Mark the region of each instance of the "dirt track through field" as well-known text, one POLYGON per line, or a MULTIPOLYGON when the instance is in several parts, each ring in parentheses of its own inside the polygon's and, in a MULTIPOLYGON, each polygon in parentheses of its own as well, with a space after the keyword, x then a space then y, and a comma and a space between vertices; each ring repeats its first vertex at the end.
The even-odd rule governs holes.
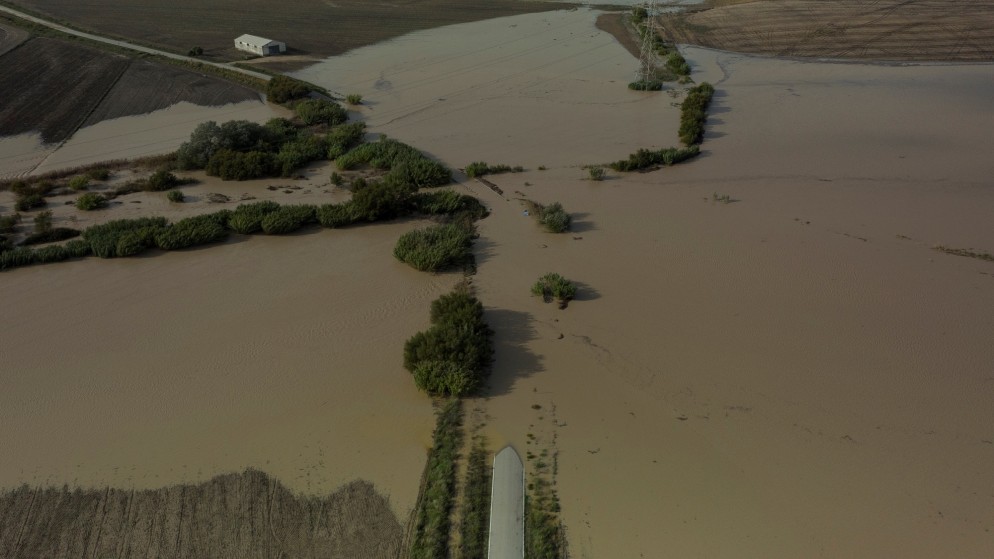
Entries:
POLYGON ((228 559, 295 557, 359 558, 368 559, 397 557, 402 530, 387 501, 367 482, 355 481, 324 497, 294 495, 274 478, 254 469, 243 473, 221 475, 198 485, 184 484, 154 490, 104 489, 34 488, 26 486, 0 493, 0 556, 9 559, 67 559, 71 557, 113 557, 118 559, 197 558, 228 559))
POLYGON ((782 56, 843 58, 906 61, 994 61, 994 0, 973 0, 969 2, 954 2, 950 0, 884 0, 876 1, 766 0, 711 9, 691 14, 676 14, 663 17, 664 34, 677 42, 733 51, 782 56))

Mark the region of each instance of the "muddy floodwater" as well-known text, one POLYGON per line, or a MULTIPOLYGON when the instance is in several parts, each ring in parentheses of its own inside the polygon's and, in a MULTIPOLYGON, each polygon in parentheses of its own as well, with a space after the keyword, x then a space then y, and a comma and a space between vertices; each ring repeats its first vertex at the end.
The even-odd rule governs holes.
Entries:
POLYGON ((200 106, 184 102, 144 115, 123 117, 107 120, 79 129, 65 143, 47 145, 42 143, 38 134, 27 134, 0 138, 0 179, 75 167, 115 159, 125 159, 167 153, 175 150, 187 139, 198 124, 207 121, 248 120, 260 123, 278 116, 286 116, 287 110, 258 101, 245 101, 217 107, 200 106))
MULTIPOLYGON (((572 557, 848 557, 988 557, 994 553, 994 262, 937 252, 937 245, 994 253, 994 164, 988 152, 994 119, 992 65, 878 65, 786 61, 685 48, 696 79, 716 85, 701 157, 676 167, 591 180, 582 165, 618 160, 639 148, 676 146, 682 87, 646 94, 626 89, 637 63, 612 37, 594 28, 597 11, 576 10, 499 19, 413 34, 315 65, 294 75, 343 93, 360 93, 369 129, 413 144, 457 169, 473 161, 525 166, 525 173, 489 176, 505 195, 456 174, 493 212, 478 224, 476 289, 496 334, 496 364, 481 407, 492 447, 513 444, 521 454, 545 449, 556 462, 557 484, 572 557), (562 310, 530 296, 530 284, 547 272, 558 272, 578 283, 578 298, 562 310), (574 220, 569 234, 546 234, 523 211, 522 199, 562 203, 574 220)), ((21 269, 0 275, 5 294, 4 387, 0 397, 0 483, 160 486, 256 465, 297 491, 326 491, 354 477, 369 478, 401 514, 412 505, 432 423, 431 406, 400 365, 403 340, 426 325, 428 304, 459 278, 419 274, 393 260, 392 243, 414 223, 394 223, 273 238, 260 236, 202 249, 117 261, 85 261, 21 269)))
POLYGON ((417 392, 402 365, 403 340, 426 324, 429 302, 452 287, 456 277, 421 274, 394 260, 392 249, 397 237, 416 224, 400 223, 333 231, 323 230, 284 237, 252 237, 201 249, 126 260, 88 260, 51 267, 31 267, 2 275, 5 303, 6 324, 0 347, 4 356, 4 390, 0 398, 1 446, 0 479, 3 485, 40 484, 156 488, 177 483, 203 481, 216 474, 254 467, 275 476, 291 490, 323 495, 356 478, 371 480, 401 516, 413 505, 433 422, 430 402, 417 392))

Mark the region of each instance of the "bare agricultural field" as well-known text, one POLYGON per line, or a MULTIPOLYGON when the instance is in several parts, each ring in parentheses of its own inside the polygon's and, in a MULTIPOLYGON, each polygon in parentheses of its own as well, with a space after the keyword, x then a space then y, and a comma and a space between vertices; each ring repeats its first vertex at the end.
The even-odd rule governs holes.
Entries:
POLYGON ((2 55, 18 46, 29 38, 29 34, 27 32, 12 26, 5 26, 0 23, 0 55, 2 55))
POLYGON ((780 56, 865 59, 895 61, 994 61, 994 0, 972 0, 968 2, 949 0, 843 0, 830 2, 819 0, 760 0, 753 2, 723 5, 702 11, 662 16, 665 35, 676 42, 733 51, 780 56))
POLYGON ((46 38, 33 38, 1 57, 0 62, 4 70, 4 77, 0 82, 0 97, 6 101, 0 107, 0 135, 14 135, 39 130, 45 143, 59 142, 70 136, 86 119, 92 110, 97 106, 128 66, 130 61, 125 57, 109 54, 96 49, 46 38))
POLYGON ((278 3, 258 1, 218 0, 207 3, 197 0, 148 0, 93 4, 67 0, 20 0, 14 4, 44 16, 103 34, 118 37, 184 54, 195 46, 203 47, 206 59, 227 60, 244 58, 244 54, 233 48, 233 38, 248 33, 285 41, 293 54, 306 53, 319 56, 336 55, 361 46, 372 44, 416 30, 427 29, 456 23, 482 20, 516 14, 563 9, 564 4, 518 0, 406 0, 399 2, 380 0, 305 0, 278 3))
POLYGON ((89 557, 146 558, 225 558, 315 557, 376 559, 397 557, 402 530, 387 501, 367 482, 355 481, 324 497, 295 495, 262 471, 248 470, 241 474, 221 475, 203 483, 178 485, 155 490, 41 488, 24 487, 0 493, 0 555, 8 559, 89 557))
MULTIPOLYGON (((0 57, 4 74, 0 84, 0 97, 6 101, 0 107, 0 137, 39 131, 43 144, 61 143, 83 126, 89 126, 108 119, 149 113, 184 101, 205 106, 217 106, 260 99, 259 93, 245 86, 175 67, 116 54, 77 42, 45 37, 33 37, 16 45, 0 57)), ((0 52, 10 43, 28 34, 13 26, 3 26, 0 31, 8 33, 0 38, 0 52)))
POLYGON ((89 126, 105 120, 127 116, 139 115, 169 107, 181 101, 204 106, 216 106, 260 99, 260 94, 244 86, 174 67, 136 59, 122 75, 115 86, 87 120, 85 125, 89 126))

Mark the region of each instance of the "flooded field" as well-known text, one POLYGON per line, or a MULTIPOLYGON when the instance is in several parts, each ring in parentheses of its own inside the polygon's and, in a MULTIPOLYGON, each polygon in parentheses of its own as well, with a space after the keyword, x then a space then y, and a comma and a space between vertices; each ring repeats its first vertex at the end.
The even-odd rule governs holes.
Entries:
MULTIPOLYGON (((697 79, 717 86, 701 157, 680 166, 592 181, 579 165, 619 159, 638 148, 676 145, 680 90, 644 94, 627 90, 635 60, 611 36, 594 28, 595 11, 576 10, 501 19, 416 33, 311 67, 295 75, 337 91, 361 93, 371 132, 385 132, 458 167, 475 160, 526 166, 526 173, 492 176, 504 197, 475 182, 465 182, 493 211, 479 226, 475 285, 496 335, 496 365, 482 405, 492 445, 510 443, 524 456, 534 436, 555 453, 563 515, 573 557, 703 556, 716 557, 985 557, 994 552, 993 346, 994 263, 936 252, 935 244, 993 253, 990 212, 994 202, 987 142, 993 123, 991 65, 892 66, 785 61, 685 48, 697 79), (544 234, 523 211, 522 199, 563 203, 575 222, 567 235, 544 234), (579 283, 578 298, 562 311, 529 295, 530 284, 549 271, 579 283)), ((420 274, 392 260, 392 244, 411 222, 240 241, 126 261, 84 261, 5 272, 0 279, 18 298, 4 305, 10 327, 0 342, 9 369, 0 403, 3 432, 0 484, 68 484, 158 487, 254 466, 272 474, 294 491, 326 493, 354 477, 369 478, 400 515, 413 503, 431 427, 431 406, 400 365, 402 341, 427 323, 427 305, 458 278, 420 274)))

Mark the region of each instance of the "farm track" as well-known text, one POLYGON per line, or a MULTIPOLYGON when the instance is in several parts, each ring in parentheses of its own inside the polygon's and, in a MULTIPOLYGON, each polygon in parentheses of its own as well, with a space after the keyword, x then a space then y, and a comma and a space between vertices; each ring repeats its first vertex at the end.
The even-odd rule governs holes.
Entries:
POLYGON ((307 497, 293 494, 263 472, 249 470, 242 474, 221 475, 198 485, 181 485, 156 490, 33 488, 26 486, 0 493, 0 557, 7 559, 57 559, 102 557, 162 559, 171 558, 256 559, 286 557, 396 558, 403 530, 384 499, 367 482, 352 482, 327 497, 307 497))
POLYGON ((807 0, 768 0, 709 9, 694 13, 664 16, 662 22, 667 36, 677 42, 739 52, 792 57, 807 57, 893 61, 960 61, 979 62, 994 61, 994 0, 978 0, 967 3, 947 0, 883 0, 871 1, 845 0, 834 2, 807 0))

